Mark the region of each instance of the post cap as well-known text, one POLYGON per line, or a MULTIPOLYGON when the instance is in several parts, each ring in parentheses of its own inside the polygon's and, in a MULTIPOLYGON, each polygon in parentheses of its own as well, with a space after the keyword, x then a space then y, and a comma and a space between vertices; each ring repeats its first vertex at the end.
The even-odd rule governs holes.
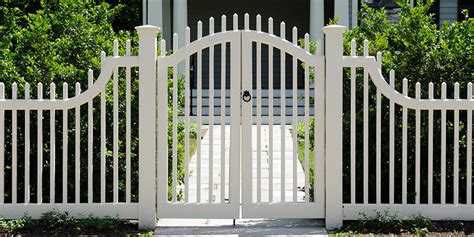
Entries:
POLYGON ((160 31, 161 31, 160 27, 151 25, 141 25, 143 26, 139 26, 135 27, 135 28, 139 34, 142 33, 152 33, 156 34, 160 31))
POLYGON ((323 32, 326 34, 330 32, 339 33, 344 33, 347 29, 347 27, 346 26, 338 25, 329 25, 324 27, 323 28, 323 32))

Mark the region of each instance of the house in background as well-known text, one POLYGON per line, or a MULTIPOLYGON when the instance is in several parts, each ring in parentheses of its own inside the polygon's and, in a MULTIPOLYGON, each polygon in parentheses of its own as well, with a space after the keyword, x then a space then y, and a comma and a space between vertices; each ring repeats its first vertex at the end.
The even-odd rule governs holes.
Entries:
MULTIPOLYGON (((322 28, 338 15, 338 23, 351 28, 359 24, 357 13, 363 1, 371 7, 377 8, 385 7, 390 20, 397 21, 399 8, 394 0, 273 0, 267 1, 245 0, 143 0, 143 24, 148 24, 160 26, 167 44, 167 49, 171 49, 173 32, 179 34, 179 48, 184 45, 185 28, 189 25, 191 32, 191 42, 197 38, 197 23, 200 19, 203 24, 203 36, 207 35, 209 31, 208 21, 210 17, 215 17, 215 31, 221 31, 221 15, 227 15, 227 30, 232 28, 232 15, 236 12, 239 16, 239 29, 243 29, 243 17, 246 12, 250 15, 250 28, 255 29, 255 18, 258 13, 262 16, 262 30, 267 32, 267 19, 272 16, 274 23, 274 35, 280 35, 280 22, 284 21, 286 25, 286 40, 291 40, 291 30, 294 25, 298 28, 298 38, 303 38, 305 33, 309 33, 311 41, 323 43, 323 35, 322 28)), ((436 21, 440 24, 445 21, 452 22, 460 18, 461 8, 474 9, 474 0, 436 0, 430 12, 435 13, 436 21)), ((207 115, 209 111, 208 103, 209 75, 208 51, 203 51, 202 72, 203 106, 203 115, 207 115)), ((197 84, 196 59, 195 55, 190 58, 191 112, 194 116, 197 110, 196 105, 197 84)), ((268 115, 268 97, 269 80, 267 67, 262 66, 262 110, 263 115, 268 115)), ((273 74, 273 83, 277 96, 274 97, 275 101, 279 100, 280 89, 279 54, 275 53, 273 59, 276 70, 273 74)), ((292 74, 291 59, 287 59, 286 64, 286 83, 285 94, 292 95, 292 74)), ((301 67, 299 67, 297 83, 299 94, 304 90, 303 73, 301 67)), ((262 49, 263 64, 268 61, 266 48, 262 49)), ((214 70, 214 78, 220 78, 220 67, 216 66, 214 70)), ((298 103, 297 114, 304 113, 303 103, 298 103)), ((291 101, 288 101, 286 111, 288 115, 292 113, 291 101)), ((217 46, 215 58, 216 62, 220 61, 220 52, 217 46)), ((280 109, 276 103, 274 111, 276 115, 280 114, 280 109)), ((214 83, 216 89, 220 88, 220 81, 214 83)), ((413 6, 416 0, 409 0, 413 6)), ((256 80, 255 74, 253 80, 255 86, 256 80)))
MULTIPOLYGON (((192 31, 196 29, 196 22, 199 20, 206 22, 210 17, 219 18, 223 14, 230 16, 235 13, 242 17, 244 13, 248 13, 253 17, 257 14, 261 14, 264 20, 269 17, 273 17, 275 24, 285 20, 287 27, 297 26, 301 36, 305 33, 310 33, 312 41, 322 40, 323 36, 321 29, 331 19, 335 16, 339 16, 339 24, 345 25, 351 28, 358 24, 357 13, 362 1, 366 3, 370 6, 375 8, 384 7, 388 10, 389 14, 396 15, 398 6, 395 4, 395 0, 276 0, 265 1, 245 0, 147 0, 143 0, 142 12, 143 20, 143 24, 150 24, 160 26, 163 30, 163 37, 167 42, 171 42, 171 35, 176 32, 180 35, 184 35, 184 30, 186 26, 190 26, 192 31)), ((435 14, 436 21, 440 24, 446 21, 451 22, 464 18, 461 14, 461 9, 468 9, 471 13, 474 9, 474 0, 435 0, 431 12, 435 14)), ((411 2, 412 5, 416 4, 416 0, 406 0, 411 2)), ((181 36, 180 45, 182 45, 184 38, 181 36)))

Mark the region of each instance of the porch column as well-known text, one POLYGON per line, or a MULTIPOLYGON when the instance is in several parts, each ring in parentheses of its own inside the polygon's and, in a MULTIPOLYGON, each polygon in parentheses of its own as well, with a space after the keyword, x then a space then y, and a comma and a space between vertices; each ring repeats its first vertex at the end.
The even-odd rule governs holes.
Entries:
POLYGON ((170 42, 171 38, 171 34, 172 28, 171 30, 170 16, 171 12, 170 7, 170 0, 143 0, 143 25, 148 25, 146 24, 157 26, 161 28, 162 38, 166 40, 166 42, 170 42))
POLYGON ((310 3, 310 40, 314 42, 318 42, 318 47, 320 47, 321 52, 324 53, 324 35, 322 29, 324 26, 324 18, 325 20, 324 11, 324 0, 311 0, 310 3))
MULTIPOLYGON (((179 37, 179 47, 183 47, 184 46, 185 34, 185 29, 187 26, 187 0, 174 0, 173 3, 173 34, 177 33, 179 37)), ((171 45, 171 41, 170 44, 168 45, 171 45)))
POLYGON ((336 16, 339 16, 339 19, 338 24, 341 25, 348 27, 349 25, 349 1, 351 0, 335 0, 334 3, 334 18, 336 18, 336 16))
POLYGON ((160 27, 161 29, 163 26, 163 4, 162 0, 147 0, 148 4, 147 16, 147 20, 148 21, 143 24, 148 24, 160 27))

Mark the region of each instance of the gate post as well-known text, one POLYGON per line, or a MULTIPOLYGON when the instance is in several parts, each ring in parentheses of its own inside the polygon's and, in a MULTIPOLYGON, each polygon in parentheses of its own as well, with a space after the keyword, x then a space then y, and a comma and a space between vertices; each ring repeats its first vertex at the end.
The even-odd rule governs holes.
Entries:
POLYGON ((155 196, 156 192, 156 133, 155 135, 156 127, 156 58, 157 46, 156 39, 159 28, 155 26, 146 25, 137 27, 136 28, 139 38, 139 108, 139 198, 138 209, 139 229, 145 230, 155 228, 156 220, 156 200, 155 196))
POLYGON ((325 176, 326 184, 326 201, 325 220, 326 228, 330 230, 342 227, 343 216, 342 195, 343 195, 342 184, 342 158, 343 124, 342 120, 343 116, 343 33, 348 29, 344 26, 332 25, 323 28, 326 38, 325 42, 326 54, 326 107, 326 157, 325 168, 326 172, 325 176))

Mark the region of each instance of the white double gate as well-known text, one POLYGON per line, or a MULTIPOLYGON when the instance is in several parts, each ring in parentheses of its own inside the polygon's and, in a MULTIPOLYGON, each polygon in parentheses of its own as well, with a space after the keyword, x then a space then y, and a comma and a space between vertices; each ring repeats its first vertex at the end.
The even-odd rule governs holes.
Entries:
MULTIPOLYGON (((238 30, 238 18, 234 15, 233 31, 227 31, 225 15, 221 23, 222 31, 214 34, 214 19, 209 22, 209 36, 202 37, 202 23, 198 23, 197 40, 191 43, 189 27, 186 31, 185 47, 178 49, 178 36, 175 33, 173 55, 158 57, 158 143, 157 163, 158 167, 157 218, 324 218, 324 57, 309 53, 309 37, 305 37, 305 50, 298 46, 297 29, 293 28, 293 43, 285 39, 285 24, 281 24, 279 37, 273 34, 273 23, 270 18, 267 32, 262 31, 260 16, 257 16, 256 30, 249 30, 248 15, 245 16, 244 30, 238 30), (190 116, 190 57, 196 54, 197 114, 190 116), (196 152, 192 153, 190 130, 194 123, 197 131, 196 152), (265 83, 266 96, 265 103, 268 103, 268 116, 262 116, 262 91, 265 83), (184 147, 178 143, 178 127, 184 126, 184 147), (166 85, 169 67, 174 69, 171 76, 173 83, 170 91, 166 85), (184 66, 184 88, 180 88, 180 67, 184 66), (180 166, 178 150, 184 148, 184 164, 180 166), (310 136, 310 119, 315 119, 314 136, 310 136), (184 182, 179 184, 179 168, 184 169, 184 182), (165 153, 162 148, 167 146, 164 142, 171 142, 170 151, 165 153), (159 101, 170 101, 169 108, 164 105, 161 107, 159 101), (298 113, 298 106, 304 105, 304 113, 298 113), (179 95, 184 95, 184 103, 179 102, 179 95), (310 150, 310 142, 314 142, 314 152, 310 150), (168 130, 164 121, 169 121, 171 128, 168 130), (203 108, 208 107, 208 112, 203 116, 203 108), (203 81, 210 84, 203 89, 203 81), (170 141, 159 140, 170 136, 170 141), (171 118, 165 118, 169 109, 171 118), (298 134, 298 125, 304 129, 298 134), (203 90, 207 97, 203 103, 203 90), (286 73, 287 65, 291 73, 286 73)), ((165 50, 164 40, 161 45, 163 53, 165 50)))

